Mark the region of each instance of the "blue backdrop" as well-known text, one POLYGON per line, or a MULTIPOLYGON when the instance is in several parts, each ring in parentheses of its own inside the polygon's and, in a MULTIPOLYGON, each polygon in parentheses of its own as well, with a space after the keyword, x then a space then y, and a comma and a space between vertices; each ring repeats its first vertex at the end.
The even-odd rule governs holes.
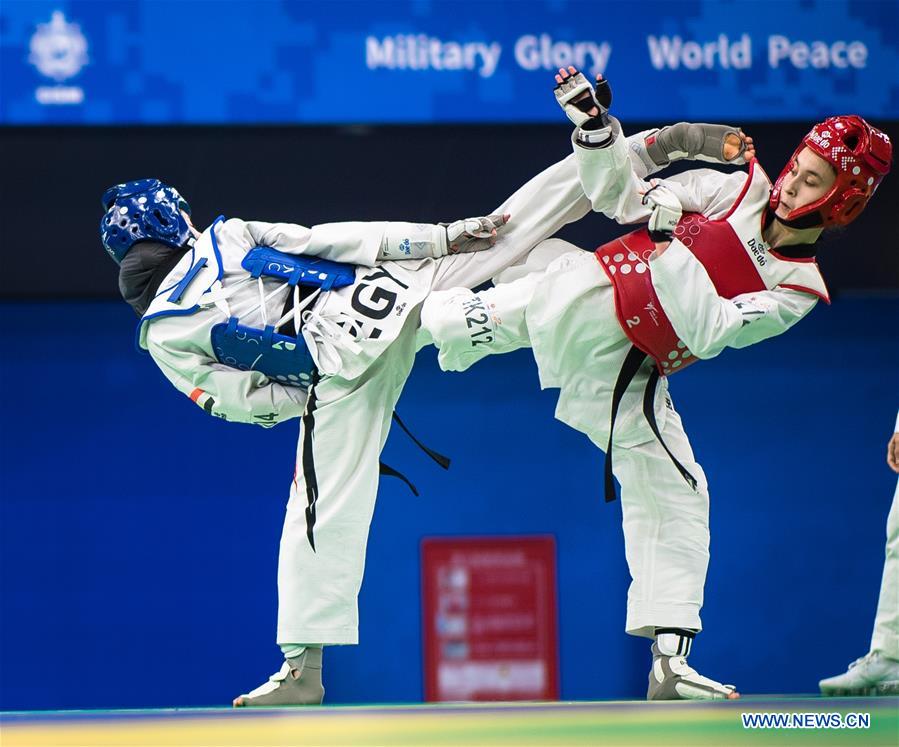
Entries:
MULTIPOLYGON (((280 665, 274 641, 276 556, 280 522, 292 473, 297 425, 291 422, 270 431, 212 420, 171 388, 149 359, 132 349, 133 315, 122 303, 7 304, 0 307, 4 353, 0 361, 0 489, 0 709, 223 705, 260 682, 280 665)), ((702 633, 690 660, 700 671, 738 684, 743 692, 813 692, 818 679, 835 673, 868 648, 883 560, 885 518, 897 479, 884 464, 884 448, 895 419, 899 350, 895 344, 896 299, 842 299, 818 309, 787 335, 743 351, 731 351, 672 379, 672 393, 712 487, 712 555, 702 633)), ((374 519, 361 604, 361 645, 326 650, 325 679, 330 703, 416 701, 422 697, 419 544, 425 535, 552 534, 558 547, 561 694, 564 699, 642 697, 649 665, 648 643, 623 634, 627 572, 623 557, 619 504, 602 504, 602 457, 583 437, 552 419, 555 392, 538 392, 535 366, 526 351, 486 360, 465 374, 440 374, 431 350, 424 350, 401 402, 399 411, 421 439, 455 458, 451 471, 444 475, 398 431, 392 433, 384 460, 407 471, 424 493, 416 499, 397 481, 384 479, 374 519)))
POLYGON ((187 0, 5 0, 0 6, 0 64, 3 70, 0 122, 18 124, 69 123, 135 123, 558 122, 560 115, 549 93, 555 68, 573 63, 591 74, 605 73, 613 84, 620 119, 654 120, 663 110, 669 119, 807 120, 833 114, 833 107, 876 119, 899 118, 899 2, 895 0, 786 0, 767 3, 751 0, 655 0, 633 3, 592 0, 258 0, 254 2, 187 0))

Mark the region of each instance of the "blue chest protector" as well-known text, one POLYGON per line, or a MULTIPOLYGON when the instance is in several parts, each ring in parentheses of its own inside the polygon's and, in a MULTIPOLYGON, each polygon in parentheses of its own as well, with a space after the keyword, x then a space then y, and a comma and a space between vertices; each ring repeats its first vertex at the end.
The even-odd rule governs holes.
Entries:
MULTIPOLYGON (((299 334, 295 337, 278 334, 272 324, 262 329, 241 325, 238 318, 232 316, 226 322, 215 325, 211 331, 212 346, 218 361, 224 365, 244 371, 258 371, 286 386, 308 387, 312 382, 315 366, 304 338, 299 334)), ((314 257, 296 256, 278 251, 270 247, 258 246, 248 252, 240 265, 255 279, 263 276, 279 278, 292 288, 298 285, 319 288, 324 291, 351 285, 355 279, 355 266, 314 257)), ((300 320, 294 319, 294 324, 299 330, 300 320)))

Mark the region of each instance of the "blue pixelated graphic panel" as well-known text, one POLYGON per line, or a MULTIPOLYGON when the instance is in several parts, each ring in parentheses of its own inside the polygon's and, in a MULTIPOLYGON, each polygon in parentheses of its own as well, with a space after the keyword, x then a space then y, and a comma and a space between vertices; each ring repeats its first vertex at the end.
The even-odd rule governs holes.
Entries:
POLYGON ((856 112, 875 119, 899 117, 899 2, 895 0, 706 0, 628 3, 597 0, 364 0, 254 0, 129 0, 5 0, 0 6, 0 122, 8 124, 333 123, 555 122, 561 117, 550 92, 555 68, 573 63, 588 72, 605 74, 613 82, 615 113, 626 119, 776 119, 812 119, 835 113, 856 112))

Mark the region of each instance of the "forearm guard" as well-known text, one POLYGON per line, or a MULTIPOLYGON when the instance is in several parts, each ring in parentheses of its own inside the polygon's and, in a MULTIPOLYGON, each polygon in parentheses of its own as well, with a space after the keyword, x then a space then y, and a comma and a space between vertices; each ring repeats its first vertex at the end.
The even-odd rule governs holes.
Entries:
POLYGON ((666 166, 673 161, 684 159, 699 160, 724 164, 745 164, 744 154, 746 146, 738 128, 725 125, 680 122, 674 125, 665 127, 651 133, 644 140, 645 154, 640 154, 645 161, 648 157, 652 164, 646 162, 651 171, 666 166), (740 139, 740 148, 736 156, 730 159, 724 158, 724 146, 729 135, 740 139))

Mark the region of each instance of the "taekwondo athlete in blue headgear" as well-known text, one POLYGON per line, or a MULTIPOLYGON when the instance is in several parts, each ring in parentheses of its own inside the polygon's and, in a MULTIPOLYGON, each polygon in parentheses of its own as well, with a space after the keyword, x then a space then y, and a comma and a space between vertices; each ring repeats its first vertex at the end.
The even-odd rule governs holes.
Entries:
POLYGON ((413 363, 419 304, 440 275, 479 283, 525 251, 522 243, 487 262, 472 263, 476 253, 492 248, 509 216, 502 213, 443 224, 392 222, 346 222, 311 226, 218 218, 201 233, 192 224, 190 207, 176 189, 154 178, 118 184, 103 193, 100 232, 104 249, 119 265, 119 288, 140 319, 136 339, 177 389, 212 416, 269 427, 289 418, 304 418, 281 549, 279 640, 287 658, 274 691, 243 696, 236 705, 319 703, 323 694, 320 669, 321 644, 355 643, 356 595, 360 586, 368 525, 379 479, 379 454, 388 433, 394 406, 413 363))

